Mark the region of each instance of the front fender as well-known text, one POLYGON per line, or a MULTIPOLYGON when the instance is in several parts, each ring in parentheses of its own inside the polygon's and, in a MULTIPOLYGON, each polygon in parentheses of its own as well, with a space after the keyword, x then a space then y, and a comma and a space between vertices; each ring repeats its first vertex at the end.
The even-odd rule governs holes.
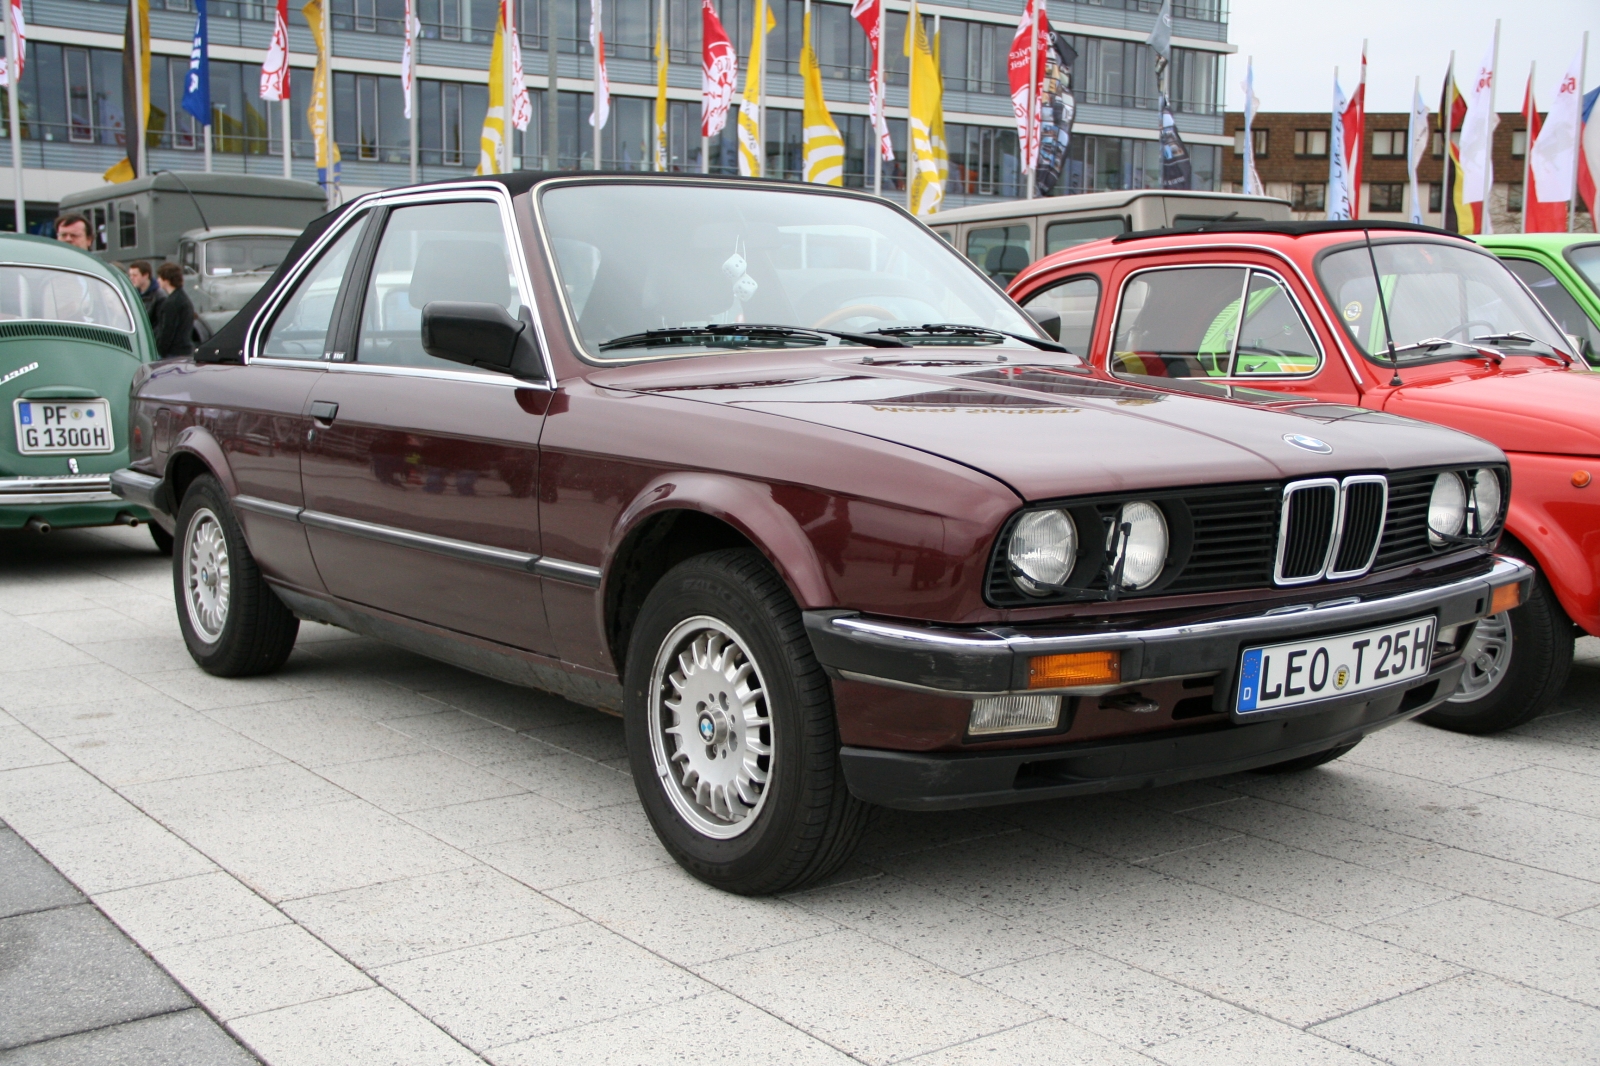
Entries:
POLYGON ((1513 491, 1506 522, 1506 531, 1523 545, 1545 575, 1564 610, 1587 634, 1600 635, 1600 483, 1600 463, 1578 457, 1512 453, 1513 491), (1573 484, 1573 474, 1581 470, 1588 472, 1592 481, 1581 489, 1573 484))
POLYGON ((218 480, 230 499, 238 494, 238 486, 223 448, 208 429, 199 425, 190 425, 179 432, 163 462, 164 479, 175 513, 181 501, 180 489, 185 486, 181 478, 175 477, 185 456, 191 456, 199 460, 218 480))

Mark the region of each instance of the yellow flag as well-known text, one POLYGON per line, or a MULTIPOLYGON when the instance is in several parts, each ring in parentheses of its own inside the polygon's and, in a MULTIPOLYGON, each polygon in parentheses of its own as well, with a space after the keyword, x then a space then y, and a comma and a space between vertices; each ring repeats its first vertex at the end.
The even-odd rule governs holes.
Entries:
POLYGON ((494 33, 491 52, 488 89, 488 104, 480 136, 480 160, 475 173, 479 175, 499 174, 506 128, 505 28, 503 4, 494 33))
POLYGON ((322 9, 320 0, 310 0, 301 8, 310 28, 317 54, 311 96, 306 113, 308 127, 313 139, 319 183, 325 188, 338 185, 340 179, 341 157, 337 144, 333 142, 329 110, 330 92, 327 48, 323 36, 322 9))
POLYGON ((761 133, 759 115, 762 93, 761 79, 764 38, 776 25, 776 21, 765 0, 757 0, 754 24, 765 28, 753 35, 748 63, 746 84, 740 103, 738 125, 739 155, 739 175, 759 177, 763 175, 765 154, 761 133))
POLYGON ((804 17, 803 40, 800 63, 804 87, 803 135, 804 181, 842 187, 845 148, 843 140, 824 100, 819 64, 812 46, 810 9, 808 3, 804 17))
POLYGON ((654 115, 653 148, 654 170, 665 173, 668 169, 668 135, 667 131, 668 105, 667 89, 668 85, 668 52, 665 19, 659 17, 656 46, 657 78, 657 90, 654 115))
POLYGON ((937 212, 943 197, 944 185, 940 158, 943 154, 942 89, 939 71, 929 46, 920 15, 913 0, 908 23, 904 53, 911 57, 909 122, 910 210, 919 217, 937 212), (939 148, 935 149, 934 132, 938 133, 939 148))
MULTIPOLYGON (((125 32, 123 70, 124 92, 135 88, 127 82, 130 77, 139 77, 139 91, 144 103, 144 114, 139 126, 145 133, 146 154, 145 158, 146 170, 150 170, 148 155, 151 103, 150 92, 151 56, 149 14, 149 0, 136 0, 127 17, 125 32), (135 29, 133 22, 135 10, 138 18, 137 37, 139 60, 136 67, 131 60, 134 44, 135 29)), ((118 183, 132 180, 137 177, 132 160, 136 137, 130 122, 125 134, 129 155, 101 175, 108 183, 118 183)), ((132 115, 137 105, 129 102, 127 114, 132 115)))

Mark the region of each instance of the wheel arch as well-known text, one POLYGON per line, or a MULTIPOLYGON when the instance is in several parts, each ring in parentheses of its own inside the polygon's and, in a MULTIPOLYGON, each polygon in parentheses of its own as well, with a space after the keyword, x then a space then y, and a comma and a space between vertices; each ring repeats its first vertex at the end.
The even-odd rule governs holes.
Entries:
POLYGON ((1561 525, 1537 508, 1513 497, 1498 550, 1534 564, 1549 584, 1563 610, 1581 628, 1591 634, 1600 634, 1600 612, 1597 608, 1600 586, 1595 571, 1595 564, 1561 525))
POLYGON ((216 477, 230 499, 237 494, 237 485, 220 443, 206 430, 196 425, 185 429, 175 441, 164 467, 164 487, 171 509, 170 513, 176 518, 184 496, 195 478, 207 473, 216 477))

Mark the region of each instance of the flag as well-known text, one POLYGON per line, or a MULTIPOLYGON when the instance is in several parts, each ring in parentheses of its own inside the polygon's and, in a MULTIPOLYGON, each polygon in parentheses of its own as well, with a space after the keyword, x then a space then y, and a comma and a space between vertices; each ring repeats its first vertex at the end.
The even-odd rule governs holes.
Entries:
POLYGON ((1345 149, 1344 122, 1348 103, 1335 76, 1329 138, 1329 177, 1326 195, 1326 219, 1331 220, 1348 220, 1352 218, 1351 191, 1347 167, 1348 159, 1345 149))
POLYGON ((511 0, 500 0, 500 17, 506 29, 511 62, 510 110, 512 125, 517 131, 525 131, 530 124, 532 112, 522 61, 522 52, 516 17, 517 5, 511 0))
POLYGON ((1015 119, 1017 124, 1020 150, 1024 170, 1035 170, 1038 164, 1040 121, 1040 104, 1045 63, 1050 45, 1049 22, 1045 7, 1046 0, 1026 0, 1008 56, 1008 74, 1015 119), (1035 16, 1034 3, 1038 4, 1038 39, 1030 44, 1035 16))
POLYGON ((1244 94, 1244 105, 1243 190, 1247 195, 1264 196, 1264 187, 1254 162, 1253 123, 1259 104, 1253 89, 1253 56, 1247 60, 1247 69, 1246 78, 1241 84, 1244 94))
POLYGON ((206 0, 195 0, 196 21, 184 91, 180 106, 203 126, 212 124, 212 115, 209 76, 207 16, 206 0))
MULTIPOLYGON (((420 20, 416 17, 414 0, 405 0, 403 31, 404 39, 401 62, 401 81, 403 97, 403 116, 409 120, 412 114, 412 101, 416 70, 417 43, 420 39, 422 28, 420 20)), ((267 97, 263 90, 263 99, 272 99, 276 97, 267 97)), ((275 30, 274 47, 278 44, 275 30)), ((286 4, 286 0, 280 0, 280 5, 286 4)))
POLYGON ((669 60, 666 37, 666 24, 664 19, 658 18, 656 48, 657 80, 657 93, 655 101, 653 129, 653 170, 665 173, 668 169, 668 133, 667 129, 668 111, 668 64, 669 60))
POLYGON ((322 9, 321 0, 308 0, 301 8, 310 28, 317 56, 311 95, 306 112, 307 122, 314 144, 318 181, 325 190, 335 190, 340 186, 342 165, 340 151, 333 139, 330 118, 330 85, 328 52, 323 34, 322 9))
POLYGON ((1442 177, 1442 228, 1455 232, 1461 232, 1461 219, 1472 217, 1462 200, 1463 182, 1458 141, 1458 135, 1466 113, 1466 103, 1453 77, 1453 60, 1447 72, 1441 95, 1440 121, 1441 135, 1444 139, 1442 177))
POLYGON ((1345 176, 1349 202, 1349 219, 1360 218, 1360 199, 1362 186, 1363 158, 1363 147, 1365 135, 1364 112, 1364 96, 1367 73, 1367 60, 1365 44, 1362 53, 1360 78, 1358 86, 1345 109, 1341 125, 1345 158, 1345 176))
POLYGON ((1420 196, 1418 174, 1421 161, 1429 149, 1431 140, 1430 110, 1420 91, 1416 87, 1409 120, 1407 162, 1411 201, 1410 222, 1414 224, 1422 224, 1424 207, 1420 196))
MULTIPOLYGON (((1052 47, 1048 50, 1042 84, 1040 114, 1040 149, 1035 175, 1035 193, 1039 196, 1051 196, 1061 175, 1066 169, 1066 156, 1077 104, 1071 90, 1072 72, 1077 62, 1077 53, 1064 34, 1053 31, 1049 34, 1052 47)), ((935 54, 936 66, 939 54, 936 40, 935 54)))
MULTIPOLYGON (((1534 95, 1533 75, 1530 70, 1523 106, 1523 116, 1526 123, 1525 167, 1526 178, 1523 194, 1523 232, 1567 232, 1567 195, 1570 190, 1570 182, 1560 185, 1560 200, 1541 203, 1538 176, 1534 167, 1534 155, 1538 144, 1545 139, 1534 95)), ((1576 100, 1576 80, 1570 95, 1576 100)), ((1567 141, 1569 157, 1572 140, 1569 135, 1567 141)), ((1554 185, 1555 174, 1548 174, 1554 185)), ((1552 186, 1550 191, 1554 194, 1557 190, 1552 186)))
POLYGON ((1577 191, 1588 209, 1591 220, 1596 219, 1597 186, 1600 185, 1600 123, 1594 122, 1597 102, 1600 98, 1600 87, 1584 95, 1582 113, 1582 133, 1580 143, 1577 182, 1577 191))
POLYGON ((940 41, 939 16, 935 16, 935 29, 932 53, 932 63, 934 74, 932 82, 938 95, 930 128, 930 140, 934 155, 942 203, 943 191, 947 187, 949 170, 948 143, 946 139, 942 103, 942 71, 940 41))
POLYGON ((895 157, 890 133, 884 111, 884 86, 879 74, 883 71, 880 55, 883 20, 883 0, 853 0, 851 14, 866 34, 868 40, 869 86, 869 118, 878 141, 880 157, 887 162, 892 162, 895 157))
POLYGON ((1459 162, 1462 173, 1462 200, 1469 214, 1460 220, 1462 233, 1488 233, 1493 231, 1487 204, 1494 181, 1491 146, 1498 120, 1492 107, 1494 49, 1492 45, 1479 64, 1466 92, 1467 108, 1461 127, 1459 162))
MULTIPOLYGON (((19 78, 25 69, 27 29, 22 6, 22 0, 12 0, 11 7, 12 30, 17 52, 17 71, 19 78)), ((7 57, 0 57, 0 85, 10 85, 9 61, 7 57)))
POLYGON ((277 0, 273 30, 266 58, 261 71, 259 87, 259 98, 268 101, 281 101, 290 97, 291 82, 288 61, 287 14, 287 0, 277 0))
POLYGON ((1188 190, 1193 188, 1192 162, 1186 146, 1179 135, 1169 101, 1165 94, 1161 94, 1158 101, 1160 114, 1160 148, 1162 163, 1162 189, 1188 190))
POLYGON ((845 149, 843 140, 824 100, 819 63, 812 45, 810 8, 808 3, 803 20, 803 37, 800 60, 804 91, 803 132, 804 181, 842 187, 845 149))
POLYGON ((762 90, 761 83, 763 46, 767 34, 777 23, 765 0, 756 0, 754 26, 761 28, 754 30, 750 49, 745 88, 740 103, 738 120, 739 172, 741 176, 763 176, 765 155, 759 118, 762 90))
POLYGON ((737 55, 724 29, 711 0, 702 0, 702 112, 701 133, 703 137, 716 137, 725 126, 728 112, 737 82, 737 55))
POLYGON ((1567 208, 1574 185, 1576 155, 1581 117, 1581 101, 1579 89, 1583 56, 1580 50, 1559 84, 1555 98, 1535 139, 1538 111, 1531 106, 1531 78, 1529 91, 1530 101, 1525 109, 1531 116, 1527 153, 1529 177, 1523 200, 1528 206, 1526 230, 1530 232, 1564 232, 1568 229, 1567 208))
MULTIPOLYGON (((591 0, 591 17, 589 29, 589 39, 594 52, 594 81, 593 104, 588 124, 597 129, 603 129, 609 119, 609 84, 606 66, 604 40, 602 25, 601 0, 591 0)), ((600 160, 595 159, 595 166, 599 168, 600 160)))
POLYGON ((489 70, 487 107, 480 135, 480 159, 474 174, 488 176, 502 171, 502 149, 509 135, 505 119, 507 98, 505 14, 505 6, 503 1, 492 41, 489 70))
POLYGON ((1170 61, 1172 27, 1172 9, 1171 0, 1164 0, 1154 26, 1146 42, 1157 54, 1156 68, 1158 75, 1167 67, 1170 61))
POLYGON ((135 161, 135 146, 148 128, 150 109, 150 69, 149 0, 132 0, 126 17, 122 68, 123 94, 125 103, 124 142, 128 150, 127 157, 103 173, 103 180, 114 184, 138 178, 135 161), (138 114, 135 101, 142 98, 144 105, 142 115, 138 114), (135 47, 135 17, 137 17, 137 51, 135 47))
POLYGON ((904 51, 910 57, 909 136, 908 152, 910 192, 909 202, 912 213, 921 217, 936 213, 943 199, 944 183, 940 173, 939 151, 933 142, 935 124, 941 125, 942 96, 939 75, 920 15, 913 0, 908 19, 904 51))

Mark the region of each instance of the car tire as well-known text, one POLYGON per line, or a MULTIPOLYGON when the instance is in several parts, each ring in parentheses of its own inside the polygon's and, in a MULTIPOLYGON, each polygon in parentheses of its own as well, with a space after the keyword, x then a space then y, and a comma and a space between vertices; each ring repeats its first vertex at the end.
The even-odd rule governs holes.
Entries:
POLYGON ((174 536, 152 520, 148 525, 151 538, 158 552, 162 555, 171 557, 174 547, 174 536))
POLYGON ((1463 654, 1468 660, 1467 671, 1456 693, 1446 702, 1418 717, 1431 726, 1469 734, 1492 734, 1522 725, 1545 711, 1563 690, 1569 677, 1574 653, 1573 625, 1542 573, 1536 575, 1531 596, 1519 608, 1479 621, 1463 654))
POLYGON ((1255 769, 1251 771, 1258 774, 1278 774, 1299 772, 1317 767, 1340 758, 1352 750, 1360 743, 1359 739, 1353 742, 1336 746, 1323 751, 1255 769))
POLYGON ((762 895, 796 889, 836 871, 851 855, 868 823, 869 806, 851 795, 844 779, 830 684, 814 655, 798 607, 768 562, 754 550, 723 550, 685 560, 667 573, 648 594, 633 625, 625 669, 625 726, 631 770, 645 811, 665 848, 686 871, 712 886, 737 894, 762 895))
POLYGON ((239 677, 270 673, 282 665, 292 651, 300 622, 267 585, 250 552, 221 485, 209 474, 194 479, 184 496, 177 519, 173 565, 174 589, 180 628, 191 656, 204 671, 220 677, 239 677))

